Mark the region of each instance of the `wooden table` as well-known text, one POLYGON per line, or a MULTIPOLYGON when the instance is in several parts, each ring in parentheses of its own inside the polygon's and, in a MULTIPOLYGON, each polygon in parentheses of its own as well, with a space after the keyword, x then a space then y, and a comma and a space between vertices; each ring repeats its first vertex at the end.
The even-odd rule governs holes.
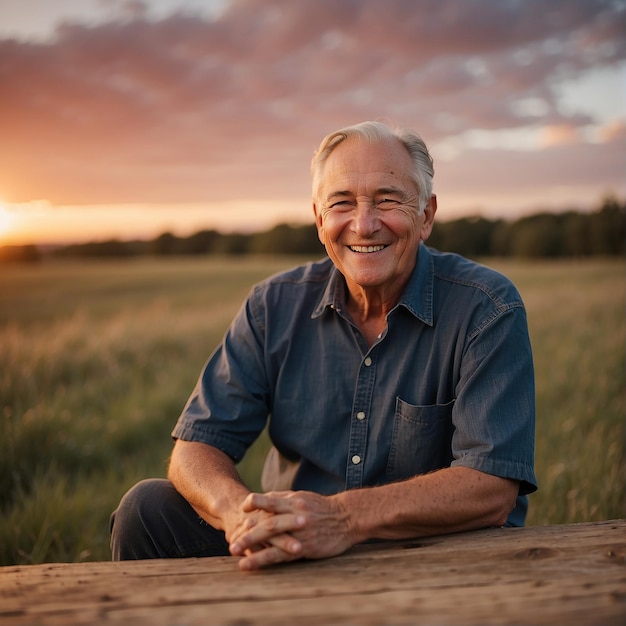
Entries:
POLYGON ((158 625, 213 624, 251 625, 398 624, 569 624, 626 624, 626 519, 605 522, 517 529, 495 529, 409 541, 361 546, 335 559, 287 564, 252 573, 239 572, 235 558, 194 559, 12 566, 0 568, 0 624, 15 626, 26 624, 90 624, 158 625))

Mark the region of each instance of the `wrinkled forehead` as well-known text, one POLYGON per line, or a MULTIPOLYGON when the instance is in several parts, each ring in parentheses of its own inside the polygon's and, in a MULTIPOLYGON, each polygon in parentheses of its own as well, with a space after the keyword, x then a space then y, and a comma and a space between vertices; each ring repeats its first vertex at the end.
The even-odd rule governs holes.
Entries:
POLYGON ((338 191, 366 191, 371 192, 377 188, 388 187, 414 187, 412 172, 413 168, 412 161, 406 149, 396 137, 374 140, 361 137, 350 137, 335 147, 319 170, 318 180, 313 182, 313 196, 320 199, 331 193, 338 191))

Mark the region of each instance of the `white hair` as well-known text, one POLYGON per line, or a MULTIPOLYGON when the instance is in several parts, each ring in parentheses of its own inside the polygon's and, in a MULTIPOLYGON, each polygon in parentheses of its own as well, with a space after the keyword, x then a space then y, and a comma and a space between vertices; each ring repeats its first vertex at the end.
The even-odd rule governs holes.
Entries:
POLYGON ((424 141, 416 132, 410 129, 392 129, 384 123, 372 121, 366 121, 331 133, 323 139, 311 162, 311 172, 313 184, 313 195, 316 196, 323 167, 330 154, 341 143, 351 137, 357 137, 364 138, 370 141, 378 141, 393 138, 398 139, 408 152, 413 164, 413 180, 417 184, 420 214, 425 209, 432 196, 434 169, 433 160, 424 141))

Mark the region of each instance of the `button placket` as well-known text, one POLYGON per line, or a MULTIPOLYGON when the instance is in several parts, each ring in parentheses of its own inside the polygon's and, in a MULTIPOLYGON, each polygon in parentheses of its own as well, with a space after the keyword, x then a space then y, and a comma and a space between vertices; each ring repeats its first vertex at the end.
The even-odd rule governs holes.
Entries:
POLYGON ((357 378, 354 397, 350 435, 346 476, 346 489, 357 488, 361 487, 363 483, 364 461, 366 453, 368 422, 367 418, 374 388, 375 370, 373 366, 373 359, 367 355, 363 360, 357 378))

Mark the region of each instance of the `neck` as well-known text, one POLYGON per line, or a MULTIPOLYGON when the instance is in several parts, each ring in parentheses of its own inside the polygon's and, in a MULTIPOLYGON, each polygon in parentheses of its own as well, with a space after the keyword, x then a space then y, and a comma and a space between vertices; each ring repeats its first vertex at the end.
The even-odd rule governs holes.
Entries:
POLYGON ((364 289, 360 287, 356 290, 349 289, 347 304, 347 309, 353 322, 361 331, 370 346, 375 342, 386 326, 386 318, 388 313, 396 304, 399 296, 387 297, 378 290, 364 289))

